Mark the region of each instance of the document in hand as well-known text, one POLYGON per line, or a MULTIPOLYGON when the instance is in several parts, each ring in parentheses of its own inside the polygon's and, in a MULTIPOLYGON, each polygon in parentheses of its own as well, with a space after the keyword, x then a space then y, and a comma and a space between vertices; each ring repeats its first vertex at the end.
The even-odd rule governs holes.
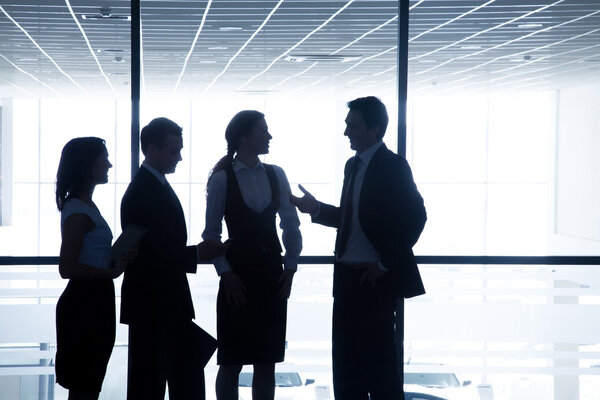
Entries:
POLYGON ((217 348, 217 340, 199 326, 193 323, 193 331, 192 350, 195 354, 199 363, 204 367, 208 362, 214 353, 217 348))
POLYGON ((121 257, 136 246, 140 241, 144 235, 147 231, 147 229, 133 224, 129 224, 123 231, 112 246, 111 255, 111 261, 113 262, 121 257))

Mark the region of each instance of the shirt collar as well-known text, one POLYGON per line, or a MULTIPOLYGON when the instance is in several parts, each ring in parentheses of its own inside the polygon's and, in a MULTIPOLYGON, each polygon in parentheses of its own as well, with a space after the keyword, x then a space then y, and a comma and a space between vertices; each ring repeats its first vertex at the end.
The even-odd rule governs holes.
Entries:
POLYGON ((369 148, 361 153, 360 155, 356 154, 364 164, 365 165, 369 165, 370 162, 373 157, 379 148, 383 145, 383 141, 381 140, 369 148))
POLYGON ((150 172, 159 180, 162 185, 165 185, 166 181, 166 179, 165 175, 161 173, 154 168, 149 165, 146 161, 142 161, 142 167, 144 167, 150 172))
POLYGON ((234 172, 237 172, 244 169, 255 171, 253 170, 264 169, 265 169, 264 164, 259 160, 255 167, 251 168, 248 167, 243 163, 237 159, 235 159, 233 164, 233 168, 234 172))

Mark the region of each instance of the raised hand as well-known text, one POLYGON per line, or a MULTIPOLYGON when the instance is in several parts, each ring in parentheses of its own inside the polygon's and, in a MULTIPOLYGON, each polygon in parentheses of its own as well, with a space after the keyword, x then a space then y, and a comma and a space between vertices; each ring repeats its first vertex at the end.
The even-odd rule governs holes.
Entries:
POLYGON ((295 196, 291 193, 292 192, 288 193, 291 204, 297 207, 300 212, 304 213, 308 213, 312 215, 318 212, 319 208, 319 203, 312 194, 305 189, 302 185, 298 185, 299 189, 303 192, 304 196, 300 197, 295 196))
POLYGON ((117 260, 115 261, 114 265, 113 274, 113 278, 117 278, 119 276, 125 271, 127 267, 136 257, 138 253, 138 248, 136 247, 131 249, 117 260))

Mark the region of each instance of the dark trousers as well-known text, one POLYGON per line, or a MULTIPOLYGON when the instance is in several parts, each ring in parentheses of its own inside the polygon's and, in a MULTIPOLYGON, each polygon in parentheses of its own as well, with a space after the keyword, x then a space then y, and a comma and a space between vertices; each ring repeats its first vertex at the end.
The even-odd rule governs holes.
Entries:
POLYGON ((395 339, 395 318, 396 298, 389 287, 389 280, 385 281, 385 275, 379 279, 375 287, 360 284, 360 272, 355 271, 352 266, 336 265, 337 285, 344 285, 337 288, 333 308, 333 377, 335 400, 403 400, 402 378, 398 369, 395 339))
POLYGON ((127 400, 164 400, 166 383, 168 382, 170 400, 205 400, 205 387, 203 366, 194 352, 194 326, 192 321, 161 322, 130 324, 129 329, 128 368, 127 400))

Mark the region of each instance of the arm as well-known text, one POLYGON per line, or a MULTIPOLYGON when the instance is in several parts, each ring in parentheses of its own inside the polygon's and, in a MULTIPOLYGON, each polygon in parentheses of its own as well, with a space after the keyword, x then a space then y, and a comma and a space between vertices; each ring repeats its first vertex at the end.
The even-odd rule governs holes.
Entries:
POLYGON ((127 191, 121 203, 121 222, 123 229, 130 223, 147 228, 147 232, 140 242, 138 255, 136 264, 143 265, 145 272, 155 271, 160 274, 169 273, 177 271, 188 273, 196 272, 197 262, 196 246, 185 246, 181 232, 176 232, 172 229, 174 213, 164 206, 163 201, 165 197, 162 193, 153 192, 138 181, 133 183, 127 191))
POLYGON ((337 207, 320 202, 309 192, 301 185, 298 185, 300 190, 303 192, 304 196, 300 197, 295 196, 290 192, 288 192, 289 201, 293 205, 298 208, 299 211, 303 213, 307 213, 311 215, 312 222, 321 224, 326 226, 338 228, 341 220, 341 209, 337 207))
POLYGON ((318 223, 330 227, 339 228, 341 223, 341 208, 331 205, 319 202, 319 211, 316 215, 312 216, 312 222, 318 223))
POLYGON ((282 230, 282 239, 286 252, 284 258, 284 269, 293 271, 297 270, 298 259, 302 249, 302 237, 299 229, 300 223, 295 207, 290 202, 288 194, 291 191, 289 183, 283 170, 279 167, 275 167, 275 171, 279 182, 280 192, 280 204, 278 212, 281 220, 280 227, 282 230))
MULTIPOLYGON (((219 171, 211 177, 207 187, 207 204, 205 218, 205 228, 202 234, 203 240, 207 241, 220 243, 222 239, 222 224, 225 208, 226 189, 227 181, 225 171, 219 171)), ((231 271, 231 267, 224 255, 212 260, 218 275, 221 276, 224 272, 231 271)))
MULTIPOLYGON (((207 197, 206 220, 205 229, 202 235, 203 240, 207 242, 221 242, 222 226, 222 221, 224 216, 225 208, 227 184, 227 177, 225 171, 219 171, 210 178, 207 188, 207 197)), ((245 287, 239 276, 232 270, 231 266, 224 255, 213 259, 213 263, 223 285, 226 297, 228 302, 238 307, 246 304, 245 287)))
POLYGON ((291 204, 289 194, 291 191, 287 178, 283 170, 279 167, 275 167, 275 171, 279 182, 280 192, 280 206, 278 212, 281 220, 280 227, 282 230, 282 239, 286 252, 284 258, 284 270, 278 279, 279 287, 278 295, 282 299, 286 300, 290 297, 294 274, 297 270, 299 256, 302 249, 302 239, 299 227, 300 223, 295 206, 291 204))
POLYGON ((391 190, 394 195, 392 198, 397 199, 390 207, 395 204, 396 219, 398 222, 399 234, 402 238, 404 245, 408 248, 412 248, 417 242, 424 227, 427 217, 423 199, 418 190, 413 178, 411 170, 405 159, 402 159, 396 169, 397 177, 393 180, 394 184, 391 190))
POLYGON ((82 247, 85 234, 95 228, 95 226, 92 220, 86 214, 73 214, 66 219, 63 225, 62 234, 62 240, 59 258, 59 272, 62 278, 67 279, 87 280, 106 279, 113 279, 119 276, 123 271, 126 264, 119 262, 116 263, 115 268, 107 269, 93 267, 79 262, 78 257, 82 247))
POLYGON ((403 263, 403 259, 411 254, 411 249, 417 241, 424 227, 426 219, 426 214, 423 200, 417 189, 407 162, 402 158, 394 158, 393 163, 387 163, 385 170, 386 174, 382 185, 378 191, 378 205, 375 209, 365 220, 369 219, 377 221, 375 225, 370 224, 369 238, 377 238, 371 241, 381 255, 381 262, 386 268, 393 269, 403 263))

